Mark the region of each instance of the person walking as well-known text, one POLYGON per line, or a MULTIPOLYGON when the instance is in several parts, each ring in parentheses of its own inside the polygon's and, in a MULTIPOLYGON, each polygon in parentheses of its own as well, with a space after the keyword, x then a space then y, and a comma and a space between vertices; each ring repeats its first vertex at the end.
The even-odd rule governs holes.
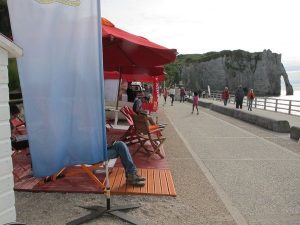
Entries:
POLYGON ((174 99, 175 95, 175 89, 173 84, 169 90, 169 92, 171 99, 171 106, 173 106, 174 99))
POLYGON ((240 84, 237 90, 236 89, 235 96, 236 107, 238 110, 238 108, 242 109, 244 94, 244 92, 241 85, 240 84))
POLYGON ((250 89, 250 90, 247 96, 248 102, 248 111, 252 111, 252 104, 255 97, 255 95, 253 89, 250 89))
POLYGON ((190 89, 188 92, 189 100, 191 98, 192 92, 190 89))
POLYGON ((185 91, 184 87, 181 87, 180 90, 180 103, 183 102, 184 104, 185 98, 185 91))
POLYGON ((222 94, 222 98, 224 103, 224 106, 226 106, 229 98, 229 94, 228 87, 225 87, 222 94))
POLYGON ((167 88, 164 88, 163 92, 164 102, 164 106, 166 104, 167 96, 168 96, 168 92, 167 88))
POLYGON ((199 113, 198 107, 199 97, 198 92, 194 92, 193 100, 192 113, 193 114, 195 107, 197 110, 197 116, 199 113))

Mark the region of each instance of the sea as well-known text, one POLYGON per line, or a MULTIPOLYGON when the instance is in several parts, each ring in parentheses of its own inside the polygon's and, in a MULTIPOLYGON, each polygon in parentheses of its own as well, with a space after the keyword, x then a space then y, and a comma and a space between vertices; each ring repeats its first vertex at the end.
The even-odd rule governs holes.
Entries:
POLYGON ((300 101, 300 71, 287 71, 288 77, 291 84, 293 88, 294 92, 294 94, 292 95, 286 96, 286 93, 285 84, 283 80, 283 78, 281 78, 281 94, 279 97, 275 97, 279 99, 291 100, 300 101))

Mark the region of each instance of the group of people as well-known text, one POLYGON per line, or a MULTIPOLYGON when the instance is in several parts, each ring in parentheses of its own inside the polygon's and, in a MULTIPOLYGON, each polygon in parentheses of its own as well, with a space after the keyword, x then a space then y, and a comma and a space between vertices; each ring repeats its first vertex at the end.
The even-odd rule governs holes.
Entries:
MULTIPOLYGON (((236 108, 238 109, 242 109, 244 97, 245 97, 245 94, 247 95, 247 101, 248 111, 252 111, 252 106, 254 98, 255 100, 255 95, 253 89, 251 89, 248 91, 243 89, 241 85, 239 85, 239 86, 235 93, 235 100, 236 108), (248 92, 246 94, 245 92, 245 91, 248 92)), ((224 104, 224 106, 226 106, 230 97, 230 96, 229 92, 228 87, 225 87, 222 93, 222 97, 224 104)))
POLYGON ((175 88, 173 84, 168 90, 165 86, 165 88, 163 90, 164 106, 166 103, 168 95, 169 97, 170 95, 171 101, 171 105, 172 107, 174 102, 175 96, 175 88))

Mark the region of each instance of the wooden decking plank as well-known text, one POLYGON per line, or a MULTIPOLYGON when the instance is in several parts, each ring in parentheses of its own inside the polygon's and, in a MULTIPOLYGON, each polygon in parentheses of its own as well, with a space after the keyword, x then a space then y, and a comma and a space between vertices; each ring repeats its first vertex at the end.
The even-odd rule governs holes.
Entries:
POLYGON ((166 175, 168 186, 169 192, 171 196, 176 196, 176 193, 173 180, 171 175, 170 170, 168 170, 166 171, 166 175))
POLYGON ((161 183, 159 174, 159 170, 155 169, 157 170, 154 170, 154 190, 155 194, 160 195, 161 193, 161 183))
POLYGON ((154 194, 155 193, 154 184, 154 173, 153 169, 148 169, 147 185, 147 189, 148 193, 154 194))
POLYGON ((148 191, 147 186, 148 180, 147 175, 147 171, 149 170, 145 169, 141 169, 141 175, 144 177, 146 177, 146 181, 144 186, 140 188, 140 193, 147 194, 147 189, 148 191))
POLYGON ((119 188, 122 178, 122 173, 120 173, 120 171, 122 172, 122 169, 120 168, 113 168, 116 169, 116 173, 115 180, 111 188, 112 193, 113 192, 117 192, 119 188))
POLYGON ((162 190, 161 194, 165 195, 169 195, 169 191, 166 177, 166 170, 160 170, 160 174, 161 186, 161 192, 162 190))
POLYGON ((122 167, 120 170, 119 168, 119 173, 122 173, 118 175, 122 176, 121 177, 121 180, 119 184, 118 191, 118 193, 125 193, 126 191, 126 179, 125 175, 124 170, 122 167))

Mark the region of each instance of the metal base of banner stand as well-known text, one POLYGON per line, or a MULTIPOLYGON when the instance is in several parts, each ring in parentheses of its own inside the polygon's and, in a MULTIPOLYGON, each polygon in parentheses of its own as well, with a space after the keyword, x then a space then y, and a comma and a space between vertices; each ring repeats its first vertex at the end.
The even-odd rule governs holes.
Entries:
POLYGON ((117 217, 125 221, 135 225, 144 225, 146 224, 139 221, 131 216, 120 211, 124 210, 128 210, 131 209, 138 208, 141 206, 139 205, 129 205, 127 206, 116 206, 109 209, 107 207, 99 206, 82 207, 82 208, 87 209, 93 211, 89 214, 72 221, 67 223, 66 225, 77 225, 82 224, 91 220, 96 219, 106 214, 112 215, 117 217))

